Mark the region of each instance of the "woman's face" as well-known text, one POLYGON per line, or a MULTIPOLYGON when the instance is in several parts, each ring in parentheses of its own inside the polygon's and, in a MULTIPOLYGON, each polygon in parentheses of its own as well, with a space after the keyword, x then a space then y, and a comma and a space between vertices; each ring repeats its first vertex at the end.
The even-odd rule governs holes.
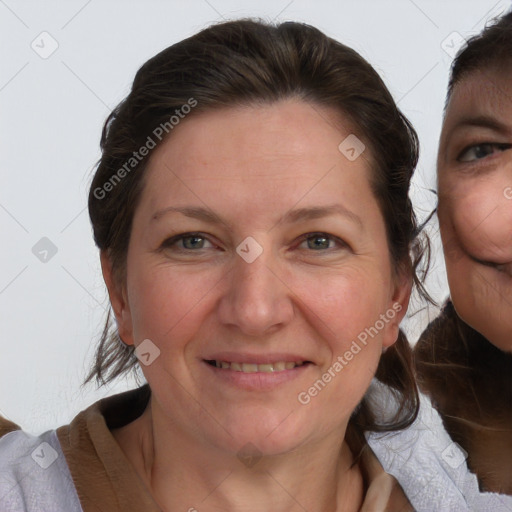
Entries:
POLYGON ((168 140, 155 150, 148 164, 145 187, 134 217, 128 253, 126 290, 113 301, 122 340, 137 345, 148 339, 143 349, 150 364, 141 366, 154 395, 153 413, 200 443, 237 453, 248 442, 267 454, 287 452, 303 444, 341 435, 350 415, 363 396, 375 372, 383 348, 395 343, 399 321, 405 312, 410 289, 409 278, 398 284, 393 277, 383 217, 369 184, 369 150, 351 162, 337 147, 351 133, 331 111, 292 100, 265 106, 227 109, 198 114, 179 123, 168 140))
POLYGON ((439 215, 451 296, 455 307, 460 317, 497 347, 505 351, 512 351, 512 150, 512 72, 490 70, 473 72, 456 85, 448 105, 441 137, 438 161, 439 215))

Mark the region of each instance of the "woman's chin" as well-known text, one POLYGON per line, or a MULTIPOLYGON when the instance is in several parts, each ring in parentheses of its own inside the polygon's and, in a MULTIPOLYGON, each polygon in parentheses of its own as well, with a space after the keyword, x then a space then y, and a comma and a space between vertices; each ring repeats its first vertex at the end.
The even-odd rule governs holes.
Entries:
POLYGON ((306 424, 301 427, 296 424, 287 425, 281 417, 280 423, 272 420, 254 416, 245 420, 240 420, 229 425, 229 436, 223 435, 216 444, 221 449, 234 454, 240 459, 246 457, 279 456, 294 451, 313 437, 315 432, 308 432, 306 424))

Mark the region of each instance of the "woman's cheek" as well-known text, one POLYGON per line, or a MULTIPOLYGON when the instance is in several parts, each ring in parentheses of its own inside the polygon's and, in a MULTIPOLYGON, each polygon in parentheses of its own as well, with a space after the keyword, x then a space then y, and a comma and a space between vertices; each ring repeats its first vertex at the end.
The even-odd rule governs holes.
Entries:
POLYGON ((375 284, 378 280, 376 276, 373 285, 371 281, 363 271, 353 272, 340 270, 339 275, 329 273, 321 279, 316 279, 304 276, 301 280, 298 280, 296 288, 298 298, 307 306, 304 310, 306 315, 310 311, 315 314, 310 321, 317 325, 319 331, 328 339, 334 339, 334 343, 342 348, 358 336, 362 330, 374 324, 384 307, 376 293, 377 291, 375 284))
POLYGON ((176 268, 161 266, 136 273, 132 281, 129 296, 136 341, 145 338, 164 338, 169 336, 171 331, 188 317, 193 317, 199 313, 199 309, 195 309, 204 297, 207 290, 211 289, 216 281, 203 274, 192 274, 181 272, 176 268))
POLYGON ((449 209, 452 213, 453 223, 459 239, 466 250, 478 257, 482 251, 488 249, 490 243, 497 245, 503 244, 504 225, 494 187, 481 183, 471 188, 467 188, 464 192, 453 196, 449 209))

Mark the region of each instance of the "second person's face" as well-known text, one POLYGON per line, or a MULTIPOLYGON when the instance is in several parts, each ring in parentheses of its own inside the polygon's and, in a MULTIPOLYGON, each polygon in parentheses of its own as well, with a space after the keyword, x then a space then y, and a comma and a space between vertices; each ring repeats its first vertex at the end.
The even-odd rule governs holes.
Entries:
POLYGON ((512 101, 512 71, 474 71, 456 85, 448 104, 440 142, 438 161, 439 217, 451 296, 456 310, 462 319, 500 349, 512 353, 512 101))

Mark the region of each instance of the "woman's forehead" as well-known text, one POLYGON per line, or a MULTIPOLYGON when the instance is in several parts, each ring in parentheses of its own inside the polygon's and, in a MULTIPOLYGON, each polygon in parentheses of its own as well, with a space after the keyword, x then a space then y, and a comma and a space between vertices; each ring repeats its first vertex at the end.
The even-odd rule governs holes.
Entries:
POLYGON ((369 151, 363 150, 356 159, 348 158, 339 147, 347 137, 339 128, 306 104, 298 105, 283 104, 261 112, 257 109, 223 113, 218 111, 192 118, 163 143, 150 162, 141 206, 145 211, 144 218, 151 212, 177 205, 210 205, 217 211, 230 210, 246 217, 265 219, 271 211, 276 216, 300 202, 300 206, 317 207, 342 202, 347 208, 360 210, 362 204, 374 203, 373 193, 369 182, 369 151))
POLYGON ((508 109, 512 108, 512 66, 504 69, 492 67, 472 71, 463 76, 454 86, 448 105, 447 112, 447 117, 451 115, 463 115, 468 111, 492 112, 498 115, 504 109, 508 109))
MULTIPOLYGON (((305 172, 320 172, 338 163, 342 159, 347 162, 340 151, 339 145, 350 135, 352 130, 348 123, 339 122, 339 114, 324 107, 320 109, 299 101, 287 101, 265 106, 227 109, 204 112, 185 120, 152 155, 148 167, 149 173, 156 168, 166 168, 181 177, 208 179, 243 178, 248 180, 269 177, 291 178, 305 172)), ((361 159, 368 158, 369 151, 361 159)))

